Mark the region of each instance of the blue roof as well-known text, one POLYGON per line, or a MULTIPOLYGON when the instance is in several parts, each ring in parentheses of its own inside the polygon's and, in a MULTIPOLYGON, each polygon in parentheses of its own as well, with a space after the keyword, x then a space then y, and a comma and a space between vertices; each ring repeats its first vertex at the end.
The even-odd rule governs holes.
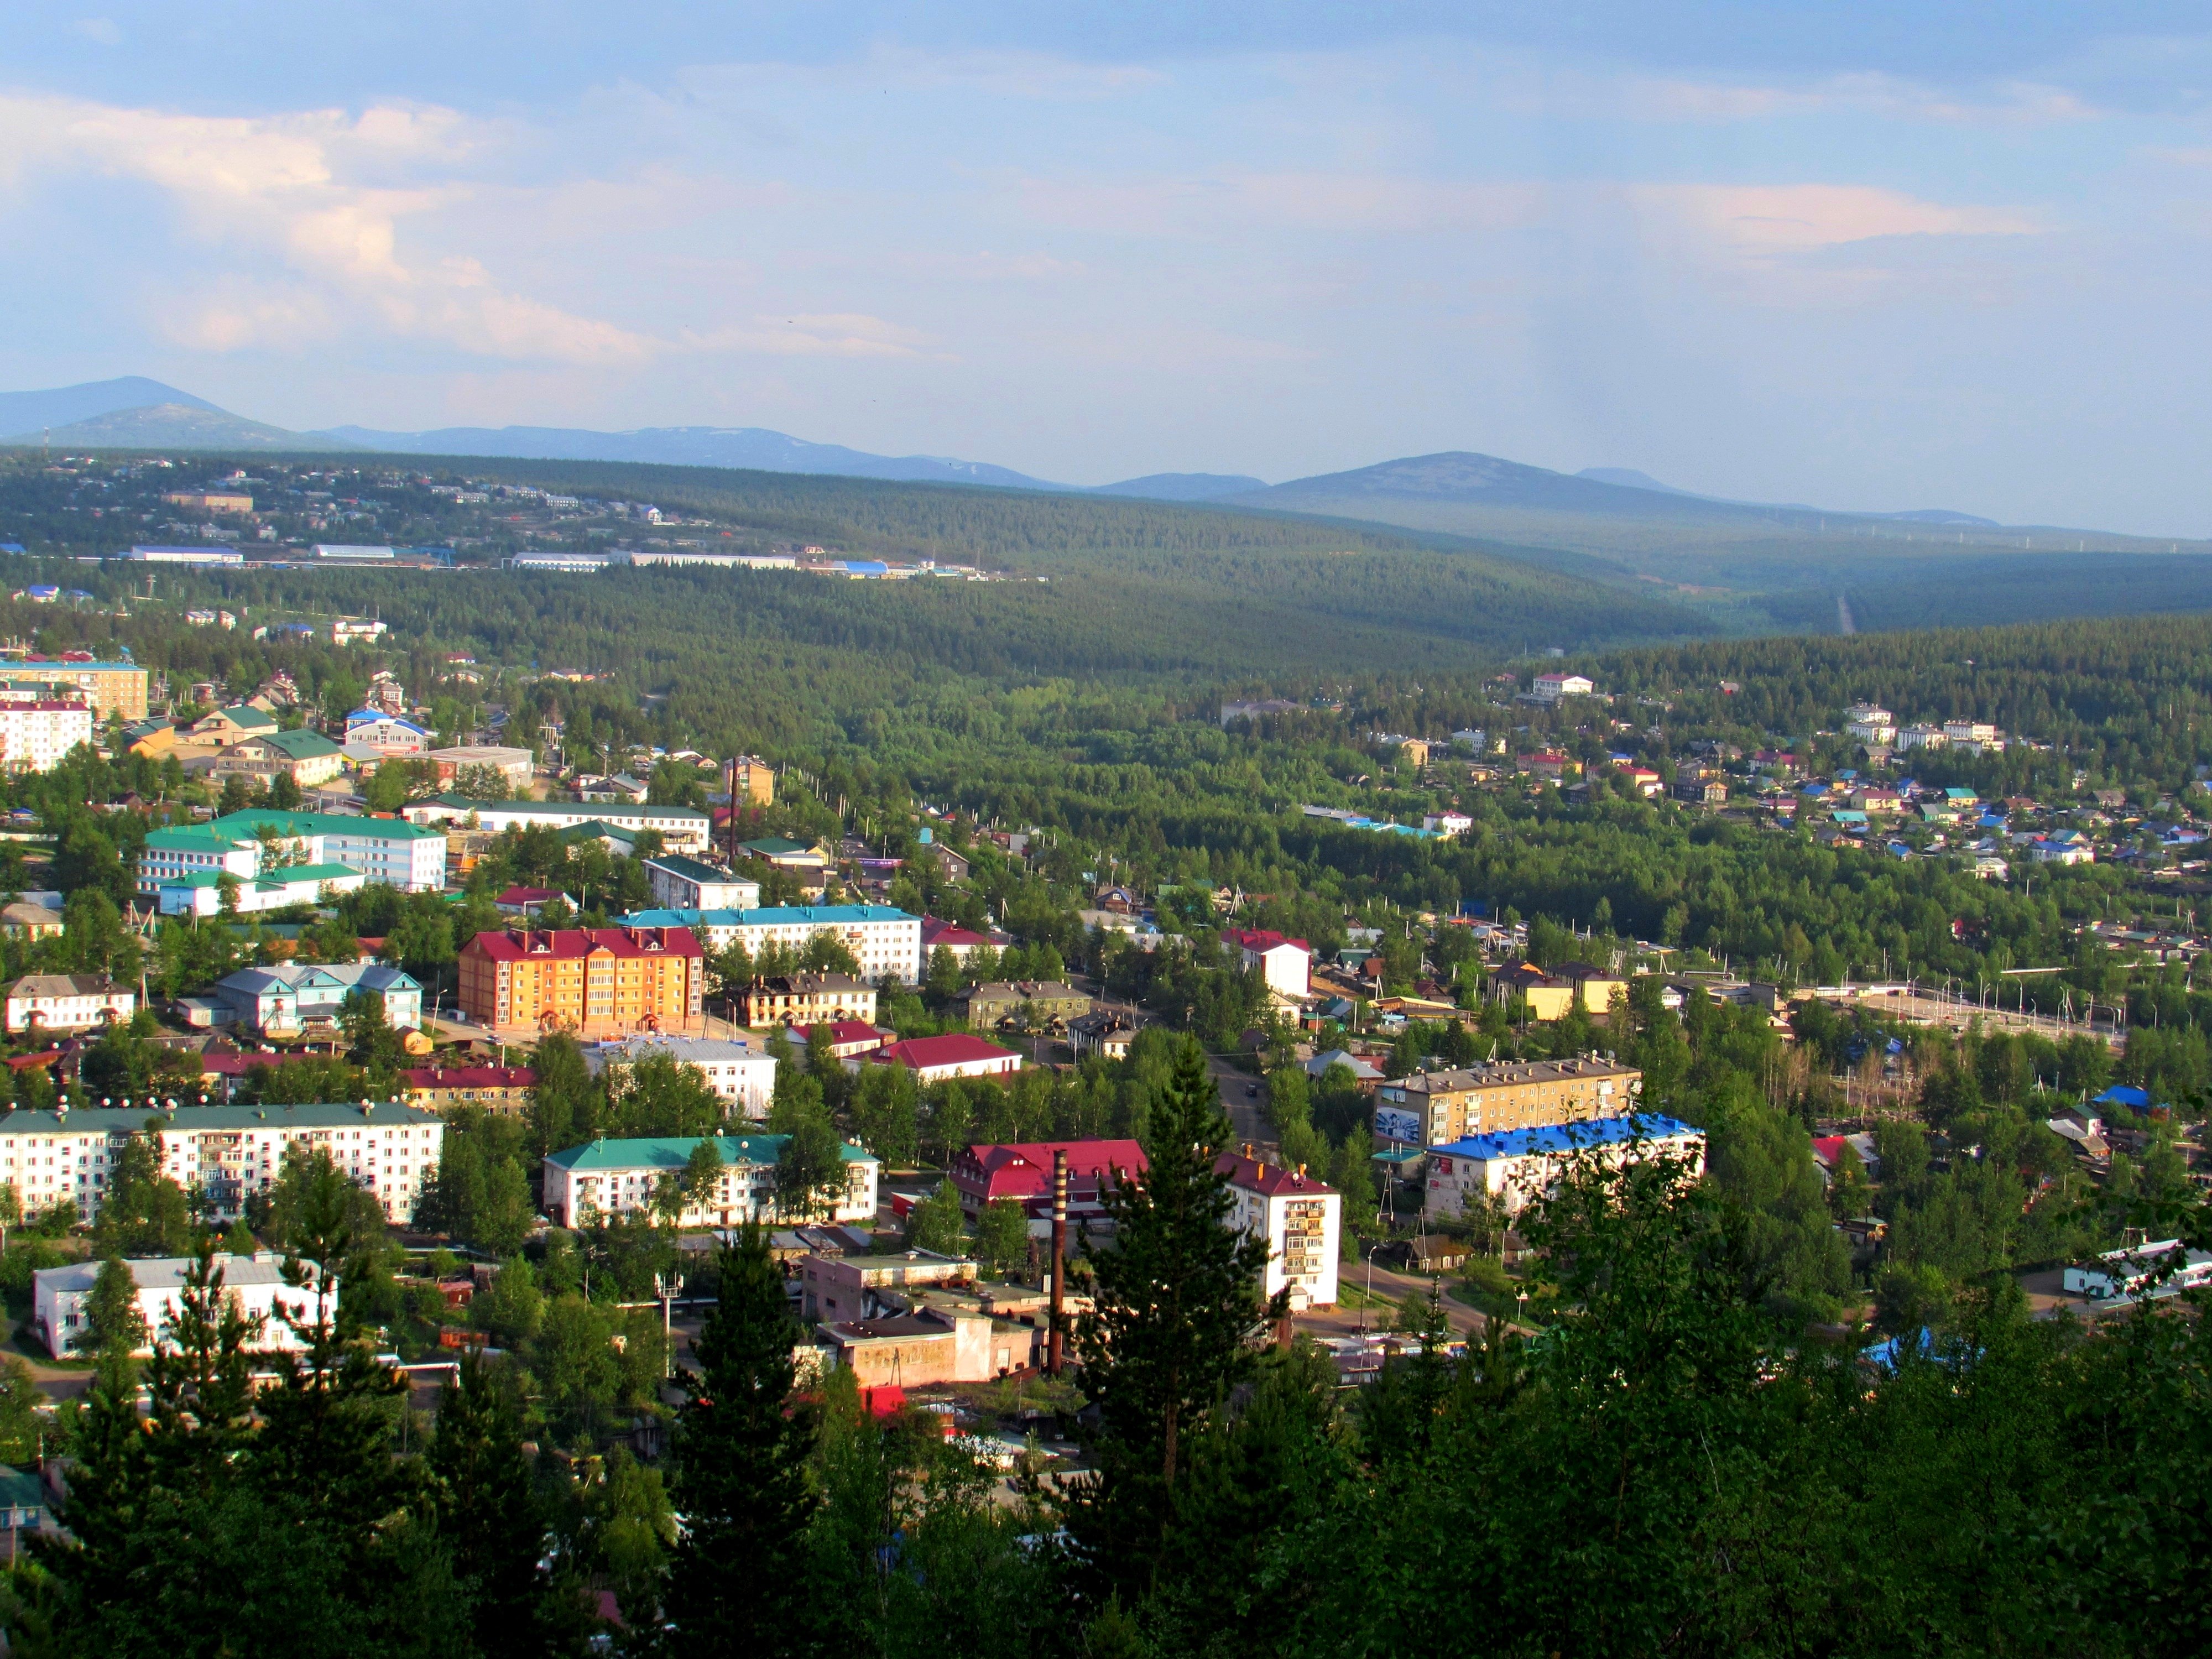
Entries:
POLYGON ((634 913, 621 919, 625 926, 660 927, 799 926, 920 919, 894 907, 865 904, 847 905, 763 907, 748 909, 735 908, 701 909, 655 908, 634 913))
POLYGON ((889 566, 884 562, 871 560, 848 560, 841 562, 842 568, 849 573, 883 575, 888 573, 889 566))
POLYGON ((2092 1103, 2121 1105, 2139 1111, 2148 1111, 2153 1103, 2148 1091, 2131 1085, 2114 1085, 2096 1097, 2092 1103))
POLYGON ((1540 1153, 1562 1153, 1589 1147, 1619 1144, 1636 1139, 1662 1139, 1681 1136, 1703 1137, 1703 1131, 1663 1115, 1638 1114, 1625 1117, 1599 1118, 1581 1121, 1490 1133, 1429 1148, 1431 1155, 1485 1160, 1540 1153))

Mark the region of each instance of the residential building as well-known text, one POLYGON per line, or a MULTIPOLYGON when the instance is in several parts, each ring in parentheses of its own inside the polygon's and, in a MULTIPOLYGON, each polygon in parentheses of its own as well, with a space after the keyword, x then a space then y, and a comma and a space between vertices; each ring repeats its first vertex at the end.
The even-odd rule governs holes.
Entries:
POLYGON ((1451 1070, 1419 1073, 1382 1084, 1377 1090, 1376 1134, 1386 1139, 1433 1147, 1492 1132, 1625 1116, 1636 1109, 1643 1085, 1640 1070, 1594 1055, 1553 1060, 1490 1062, 1451 1070))
POLYGON ((1594 682, 1583 675, 1564 672, 1546 672, 1536 676, 1532 684, 1532 695, 1541 702, 1556 702, 1571 696, 1592 695, 1595 690, 1594 682))
POLYGON ((726 951, 732 943, 741 943, 756 960, 769 944, 800 951, 817 935, 827 934, 841 941, 851 952, 865 978, 873 983, 887 974, 904 983, 918 982, 926 966, 921 946, 921 920, 894 907, 866 904, 692 910, 672 908, 637 912, 624 920, 632 926, 690 927, 714 951, 726 951))
POLYGON ((0 687, 75 688, 90 705, 97 720, 103 723, 117 714, 127 722, 144 720, 148 714, 149 671, 127 662, 89 662, 12 659, 0 661, 0 687))
POLYGON ((926 1306, 911 1312, 884 1315, 866 1320, 822 1322, 817 1331, 834 1365, 852 1371, 860 1388, 911 1387, 988 1382, 1030 1363, 1034 1333, 1007 1328, 1001 1335, 999 1322, 981 1312, 926 1306))
POLYGON ((878 992, 866 982, 842 974, 800 974, 766 978, 741 993, 737 999, 739 1022, 752 1028, 780 1024, 804 1028, 845 1020, 874 1021, 878 992))
POLYGON ((1068 1034, 1072 1048, 1078 1057, 1093 1053, 1110 1060, 1127 1059, 1139 1029, 1127 1016, 1113 1011, 1097 1010, 1067 1021, 1068 1034))
MULTIPOLYGON (((604 1220, 639 1218, 653 1211, 663 1182, 680 1182, 696 1148, 704 1144, 714 1146, 722 1160, 722 1174, 707 1191, 684 1196, 677 1221, 683 1227, 714 1227, 808 1218, 784 1212, 775 1196, 776 1169, 787 1135, 754 1135, 602 1139, 548 1154, 543 1162, 544 1212, 560 1226, 573 1228, 604 1220)), ((871 1223, 876 1215, 881 1164, 861 1147, 848 1143, 840 1147, 848 1180, 844 1195, 829 1208, 830 1220, 871 1223)))
POLYGON ((84 1031, 131 1018, 137 1006, 136 992, 118 986, 104 975, 26 975, 6 987, 3 1025, 7 1033, 84 1031))
POLYGON ((64 1200, 74 1203, 81 1220, 94 1220, 129 1135, 145 1130, 151 1113, 167 1115, 157 1133, 160 1171, 189 1189, 197 1184, 220 1219, 236 1219, 248 1200, 274 1186, 287 1148, 295 1146, 325 1150, 341 1173, 376 1195, 387 1219, 400 1225, 412 1221, 423 1177, 439 1163, 444 1125, 435 1114, 394 1103, 178 1107, 149 1098, 137 1107, 19 1110, 0 1118, 0 1183, 15 1184, 26 1213, 42 1213, 64 1200))
POLYGON ((1848 712, 1845 728, 1848 735, 1863 744, 1881 745, 1894 744, 1897 734, 1895 718, 1890 710, 1874 703, 1859 703, 1852 706, 1848 712))
POLYGON ((2135 1297, 2146 1292, 2156 1298, 2212 1285, 2212 1251, 2185 1247, 2179 1238, 2167 1238, 2102 1253, 2091 1262, 2068 1266, 2062 1273, 2062 1287, 2068 1292, 2098 1301, 2135 1297))
POLYGON ((355 710, 346 717, 345 744, 371 748, 387 757, 428 754, 435 740, 431 732, 418 724, 384 710, 365 707, 355 710))
POLYGON ((319 732, 305 729, 263 732, 224 747, 210 769, 217 777, 236 775, 250 777, 264 785, 277 776, 289 776, 302 788, 312 787, 339 775, 344 770, 344 754, 341 746, 319 732))
POLYGON ((1247 972, 1260 967, 1270 991, 1291 1000, 1302 1000, 1310 994, 1310 947, 1304 939, 1291 939, 1274 930, 1231 929, 1222 932, 1222 943, 1238 951, 1240 969, 1247 972))
POLYGON ((1944 721, 1943 731, 1947 742, 1955 745, 1972 744, 1987 745, 2001 741, 2002 735, 2002 729, 1990 723, 1966 720, 1944 721))
POLYGON ((1032 1218, 1049 1218, 1054 1154, 1066 1154, 1070 1217, 1094 1222, 1103 1216, 1103 1194, 1117 1179, 1116 1171, 1142 1173, 1149 1166, 1140 1142, 1134 1139, 1097 1139, 1033 1143, 970 1145, 954 1153, 947 1175, 959 1194, 963 1215, 972 1224, 989 1203, 1000 1200, 1019 1202, 1032 1218))
POLYGON ((739 843, 737 850, 775 867, 805 877, 820 878, 824 872, 830 860, 817 847, 785 838, 768 837, 739 843))
POLYGON ((59 936, 64 932, 64 896, 54 890, 28 893, 0 908, 0 936, 34 940, 59 936))
POLYGON ((1704 1132, 1669 1118, 1639 1115, 1517 1128, 1468 1137, 1431 1146, 1428 1155, 1425 1214, 1433 1221, 1462 1216, 1480 1194, 1512 1216, 1544 1194, 1577 1159, 1592 1159, 1609 1166, 1658 1156, 1685 1159, 1692 1175, 1703 1172, 1704 1132))
POLYGON ((485 1065, 455 1066, 434 1065, 400 1072, 408 1104, 443 1114, 465 1107, 477 1108, 500 1117, 520 1117, 527 1112, 536 1080, 536 1070, 526 1066, 485 1065))
POLYGON ((884 1028, 853 1019, 817 1024, 808 1030, 810 1044, 817 1033, 826 1033, 828 1054, 840 1060, 852 1059, 873 1052, 896 1038, 896 1034, 884 1028))
POLYGON ((767 1115, 774 1091, 777 1061, 763 1049, 745 1042, 677 1035, 643 1034, 599 1043, 584 1051, 586 1066, 597 1076, 611 1066, 631 1066, 652 1055, 665 1055, 680 1065, 696 1068, 709 1088, 726 1103, 726 1114, 759 1121, 767 1115))
POLYGON ((775 798, 775 772, 767 763, 757 757, 741 756, 731 762, 726 770, 726 787, 732 802, 742 801, 757 805, 771 805, 775 798))
POLYGON ((1447 838, 1455 837, 1473 828, 1473 818, 1463 813, 1447 811, 1424 816, 1422 827, 1447 838))
POLYGON ((460 745, 429 750, 428 757, 437 764, 439 786, 445 787, 454 785, 461 770, 489 767, 500 774, 513 790, 526 790, 533 781, 535 764, 533 754, 530 749, 494 745, 460 745))
MULTIPOLYGON (((257 1352, 302 1351, 308 1344, 294 1325, 311 1326, 317 1315, 317 1298, 312 1285, 294 1285, 286 1281, 284 1256, 275 1251, 258 1251, 249 1256, 217 1252, 213 1263, 222 1273, 221 1301, 257 1328, 248 1349, 257 1352)), ((77 1345, 87 1331, 86 1307, 104 1263, 89 1258, 67 1266, 36 1270, 32 1276, 32 1326, 50 1353, 58 1358, 77 1357, 77 1345)), ((147 1337, 132 1352, 142 1358, 179 1345, 175 1324, 194 1257, 126 1259, 124 1263, 137 1286, 137 1302, 147 1337)), ((334 1277, 321 1304, 327 1316, 334 1316, 340 1289, 334 1277)))
POLYGON ((1018 1054, 972 1035, 963 1033, 908 1039, 887 1045, 868 1057, 872 1063, 902 1065, 913 1072, 917 1084, 925 1086, 954 1079, 1007 1076, 1020 1069, 1024 1060, 1018 1054))
POLYGON ((682 927, 622 927, 477 933, 461 951, 459 962, 459 1001, 469 1018, 495 1027, 533 1026, 542 1031, 566 1030, 587 1036, 613 1036, 644 1030, 696 1028, 701 1020, 703 994, 703 953, 695 935, 682 927))
POLYGON ((13 773, 43 773, 52 770, 70 751, 93 742, 94 723, 91 708, 81 702, 37 698, 26 694, 22 700, 0 700, 0 769, 13 773))
POLYGON ((1354 1081, 1363 1085, 1380 1084, 1383 1077, 1382 1072, 1368 1060, 1341 1048, 1315 1054, 1304 1067, 1310 1078, 1319 1081, 1332 1067, 1341 1066, 1350 1073, 1354 1081))
POLYGON ((2093 863, 2094 860, 2094 848, 2089 842, 2077 832, 2063 832, 2060 834, 2033 838, 2027 844, 2032 859, 2038 863, 2066 866, 2093 863))
POLYGON ((1947 733, 1941 726, 1928 724, 1912 724, 1902 726, 1898 732, 1898 746, 1908 750, 1915 749, 1937 750, 1946 746, 1949 740, 1947 733))
POLYGON ((644 869, 655 904, 672 909, 748 909, 758 907, 762 890, 757 882, 737 877, 728 871, 683 854, 667 854, 645 860, 644 869))
POLYGON ((380 1000, 388 1026, 418 1030, 422 1022, 421 984, 398 968, 374 963, 288 964, 240 970, 217 982, 214 994, 232 1013, 234 1022, 258 1032, 328 1030, 336 1026, 347 999, 357 994, 380 1000))
POLYGON ((1566 981, 1575 987, 1577 1004, 1586 1012, 1601 1017, 1608 1013, 1614 994, 1626 994, 1626 981, 1611 971, 1583 963, 1571 962, 1560 964, 1552 972, 1554 979, 1566 981))
POLYGON ((696 853, 708 849, 711 819, 707 812, 687 807, 511 799, 499 802, 479 801, 449 793, 405 806, 403 815, 412 823, 479 828, 496 833, 513 828, 546 827, 562 830, 597 822, 635 833, 648 830, 659 831, 665 850, 696 853))
POLYGON ((341 617, 332 620, 329 635, 333 644, 341 645, 375 640, 388 632, 387 625, 380 620, 355 617, 341 617))
POLYGON ((1338 1262, 1341 1248, 1341 1196, 1332 1188, 1308 1174, 1303 1165, 1294 1170, 1267 1163, 1247 1149, 1218 1159, 1216 1170, 1227 1176, 1234 1200, 1228 1224, 1266 1242, 1269 1254, 1262 1280, 1263 1293, 1269 1297, 1286 1292, 1292 1312, 1334 1305, 1338 1298, 1338 1262))
POLYGON ((968 1024, 975 1030, 993 1029, 1031 1016, 1044 1028, 1060 1027, 1091 1012, 1092 999, 1064 982, 1014 981, 994 981, 970 988, 955 998, 963 1008, 968 1024))
POLYGON ((972 951, 991 943, 987 936, 952 922, 926 916, 921 919, 921 948, 924 964, 932 959, 936 950, 942 948, 949 951, 955 961, 964 963, 972 951))
POLYGON ((249 702, 217 708, 191 723, 186 734, 202 742, 226 744, 250 737, 280 730, 280 722, 271 711, 249 702))
POLYGON ((221 491, 176 491, 165 493, 162 498, 165 503, 201 513, 250 515, 254 512, 254 501, 251 494, 221 491))
POLYGON ((157 759, 174 750, 176 739, 176 727, 167 719, 149 719, 127 725, 123 733, 129 754, 157 759))
POLYGON ((1516 765, 1521 772, 1545 781, 1559 783, 1570 775, 1581 772, 1580 763, 1569 755, 1559 750, 1541 750, 1522 754, 1516 757, 1516 765))
POLYGON ((1542 1022, 1563 1018, 1576 1004, 1580 990, 1575 981, 1549 974, 1530 963, 1515 962, 1503 965, 1490 975, 1486 990, 1490 1001, 1504 1006, 1518 999, 1525 1002, 1530 1018, 1542 1022))

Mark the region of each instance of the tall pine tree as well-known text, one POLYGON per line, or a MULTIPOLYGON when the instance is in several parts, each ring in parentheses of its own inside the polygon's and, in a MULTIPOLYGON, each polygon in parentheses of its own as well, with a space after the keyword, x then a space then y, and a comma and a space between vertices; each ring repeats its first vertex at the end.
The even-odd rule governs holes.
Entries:
POLYGON ((799 1328, 790 1313, 782 1277, 761 1228, 750 1225, 720 1253, 720 1297, 694 1346, 701 1370, 681 1372, 684 1395, 673 1436, 674 1502, 685 1518, 686 1530, 671 1564, 665 1611, 682 1654, 763 1659, 805 1649, 803 1539, 811 1510, 805 1468, 811 1433, 789 1409, 799 1328))
POLYGON ((1113 1224, 1112 1243, 1094 1254, 1095 1309, 1077 1328, 1083 1389, 1102 1413, 1094 1474, 1074 1486, 1066 1522, 1093 1593, 1133 1603, 1147 1595, 1175 1531, 1192 1474, 1188 1447, 1207 1417, 1255 1362, 1255 1338, 1273 1313, 1261 1289, 1267 1243, 1229 1224, 1234 1200, 1219 1161, 1231 1132, 1200 1048, 1188 1039, 1179 1047, 1170 1078, 1155 1092, 1145 1146, 1148 1169, 1118 1180, 1103 1200, 1113 1224))

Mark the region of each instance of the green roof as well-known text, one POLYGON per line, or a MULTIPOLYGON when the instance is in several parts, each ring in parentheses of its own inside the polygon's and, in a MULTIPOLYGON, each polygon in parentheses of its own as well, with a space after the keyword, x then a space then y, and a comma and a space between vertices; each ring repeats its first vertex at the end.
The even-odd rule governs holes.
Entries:
POLYGON ((280 835, 305 837, 316 836, 400 841, 443 837, 443 830, 398 819, 372 818, 345 815, 248 809, 220 817, 204 828, 210 832, 228 833, 240 840, 253 840, 265 825, 274 827, 280 835))
POLYGON ((607 837, 634 846, 638 832, 594 819, 564 829, 558 832, 563 842, 573 842, 579 840, 607 837))
POLYGON ((788 839, 769 837, 739 843, 743 849, 763 857, 771 858, 804 853, 814 853, 817 849, 808 844, 788 839))
POLYGON ((267 711, 245 703, 223 708, 216 712, 222 718, 243 729, 256 730, 276 727, 278 724, 276 717, 267 711))
POLYGON ((210 824, 166 828, 149 832, 143 843, 146 848, 159 851, 226 852, 236 849, 247 837, 217 833, 210 824))
MULTIPOLYGON (((435 796, 431 803, 415 803, 415 806, 433 804, 457 811, 537 814, 550 817, 563 817, 602 809, 606 803, 519 799, 499 801, 479 800, 449 793, 435 796)), ((679 806, 625 805, 618 809, 626 816, 690 820, 707 819, 709 815, 702 810, 679 806)))
POLYGON ((319 732, 301 728, 296 730, 268 733, 257 739, 281 750, 295 760, 318 758, 343 752, 340 745, 319 732))
MULTIPOLYGON (((547 1155, 545 1161, 572 1171, 649 1166, 680 1173, 702 1139, 716 1146, 726 1165, 763 1166, 776 1164, 788 1135, 755 1134, 744 1136, 675 1137, 599 1139, 547 1155)), ((846 1163, 870 1161, 872 1155, 858 1146, 841 1145, 841 1155, 846 1163)))

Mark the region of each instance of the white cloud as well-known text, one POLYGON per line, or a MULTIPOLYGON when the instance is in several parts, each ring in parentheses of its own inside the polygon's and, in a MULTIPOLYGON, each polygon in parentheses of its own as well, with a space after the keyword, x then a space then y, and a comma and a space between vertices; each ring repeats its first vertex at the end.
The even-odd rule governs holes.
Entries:
POLYGON ((755 318, 750 324, 685 334, 684 344, 698 350, 781 356, 862 357, 916 357, 928 337, 876 317, 861 314, 795 315, 779 319, 772 314, 755 318))
POLYGON ((2034 218, 2014 210, 1937 204, 1874 186, 1821 184, 1774 185, 1671 184, 1631 185, 1626 194, 1641 211, 1662 216, 1695 229, 1725 247, 1755 258, 1797 253, 1890 237, 2021 235, 2041 228, 2034 218))
POLYGON ((80 19, 70 26, 73 33, 101 46, 116 46, 123 41, 123 31, 112 20, 104 17, 80 19))

